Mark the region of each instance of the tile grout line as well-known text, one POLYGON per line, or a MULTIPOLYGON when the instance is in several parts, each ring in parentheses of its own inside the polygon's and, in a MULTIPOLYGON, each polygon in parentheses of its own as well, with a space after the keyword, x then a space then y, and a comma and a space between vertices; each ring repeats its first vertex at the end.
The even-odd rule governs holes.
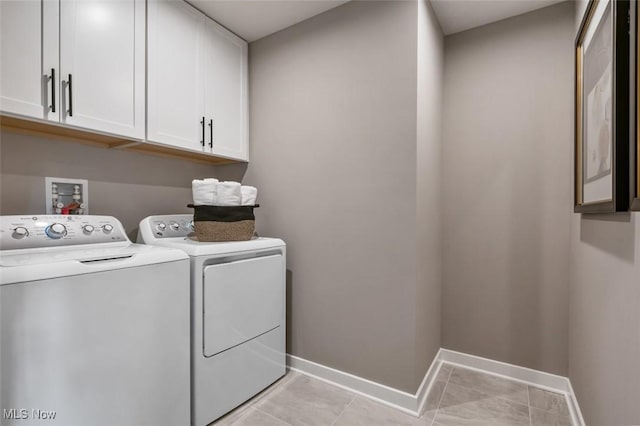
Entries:
MULTIPOLYGON (((455 367, 451 366, 451 368, 441 395, 438 401, 436 408, 431 424, 431 426, 435 425, 436 418, 443 398, 446 391, 447 386, 449 383, 450 379, 455 367)), ((442 369, 442 366, 444 363, 440 365, 442 369)))
MULTIPOLYGON (((532 415, 532 409, 534 408, 539 411, 543 411, 544 412, 560 418, 564 418, 568 419, 573 426, 574 425, 570 410, 567 415, 557 411, 553 411, 550 409, 539 407, 535 407, 531 406, 530 400, 529 398, 530 412, 531 417, 532 415)), ((531 388, 540 390, 546 393, 551 393, 562 397, 565 404, 567 406, 567 410, 569 410, 569 395, 544 389, 536 387, 537 386, 528 385, 527 390, 529 396, 529 389, 531 388)))
POLYGON ((266 388, 257 394, 249 400, 251 406, 255 406, 259 405, 263 401, 265 401, 281 391, 281 390, 285 388, 290 380, 294 380, 290 377, 287 381, 287 372, 286 374, 266 388))
MULTIPOLYGON (((465 366, 453 363, 455 364, 451 364, 455 366, 460 370, 467 370, 487 376, 501 379, 501 380, 525 386, 527 391, 527 398, 528 396, 528 391, 529 387, 540 389, 546 392, 551 392, 544 389, 533 386, 525 382, 498 375, 492 373, 486 372, 473 368, 469 368, 465 366)), ((489 397, 496 398, 510 403, 515 404, 522 406, 528 406, 528 404, 521 401, 510 398, 509 396, 515 392, 503 393, 496 395, 490 395, 489 393, 482 391, 478 391, 489 397)), ((464 386, 456 383, 456 386, 464 386)))
POLYGON ((252 407, 256 410, 259 411, 264 414, 280 422, 289 426, 293 426, 292 424, 271 414, 259 408, 255 407, 252 407))
POLYGON ((252 398, 235 408, 213 421, 210 425, 214 425, 218 423, 224 419, 224 424, 232 425, 245 416, 249 412, 253 409, 254 402, 252 398))
POLYGON ((262 392, 256 396, 257 400, 252 401, 248 408, 251 408, 279 421, 289 426, 294 426, 288 422, 275 416, 259 407, 268 400, 281 392, 289 385, 291 381, 295 380, 294 376, 286 377, 291 373, 286 373, 286 374, 269 387, 262 392))
POLYGON ((355 400, 358 397, 355 393, 352 399, 344 408, 340 413, 334 420, 331 424, 331 426, 335 425, 335 424, 344 413, 351 405, 355 400))
MULTIPOLYGON (((517 401, 502 394, 492 396, 489 394, 485 394, 482 392, 488 398, 492 398, 522 407, 526 407, 529 419, 529 426, 532 426, 531 411, 529 405, 529 385, 522 382, 527 393, 527 402, 517 401)), ((436 414, 439 412, 444 395, 451 384, 451 380, 454 370, 452 369, 441 397, 436 414)), ((457 368, 460 370, 469 370, 477 372, 484 376, 496 377, 495 375, 489 374, 473 369, 467 369, 465 366, 457 366, 453 368, 457 368)), ((500 379, 503 379, 509 382, 518 383, 518 381, 500 377, 500 379)), ((438 426, 435 416, 432 425, 433 426, 438 426)), ((474 390, 474 385, 469 388, 474 390)), ((455 384, 456 387, 462 385, 455 384)))

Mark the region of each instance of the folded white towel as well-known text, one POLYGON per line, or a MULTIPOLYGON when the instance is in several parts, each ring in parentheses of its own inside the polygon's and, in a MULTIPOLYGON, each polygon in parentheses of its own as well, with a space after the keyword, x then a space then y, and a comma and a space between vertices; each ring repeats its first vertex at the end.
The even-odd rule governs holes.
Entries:
POLYGON ((245 185, 241 186, 242 202, 241 200, 242 205, 255 205, 257 197, 257 188, 256 188, 252 186, 243 186, 245 185))
POLYGON ((215 205, 217 202, 217 195, 218 187, 219 183, 217 179, 209 178, 202 180, 196 180, 198 179, 192 181, 192 187, 193 201, 195 205, 215 205))
POLYGON ((242 198, 241 185, 240 183, 231 181, 227 181, 223 182, 219 182, 217 190, 217 205, 237 206, 241 205, 242 198))

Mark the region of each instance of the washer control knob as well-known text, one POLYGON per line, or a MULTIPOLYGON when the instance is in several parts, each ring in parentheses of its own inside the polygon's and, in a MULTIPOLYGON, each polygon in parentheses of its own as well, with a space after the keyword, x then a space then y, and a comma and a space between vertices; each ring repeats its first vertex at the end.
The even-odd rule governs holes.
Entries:
POLYGON ((175 231, 179 230, 180 226, 177 222, 171 222, 170 225, 171 230, 175 231))
POLYGON ((113 230, 113 226, 109 224, 105 224, 103 227, 103 231, 108 234, 112 232, 113 230))
POLYGON ((52 225, 48 226, 45 230, 46 235, 51 238, 54 239, 59 239, 63 237, 67 234, 67 230, 65 226, 59 223, 53 223, 52 225))
POLYGON ((84 234, 89 235, 91 235, 94 231, 94 226, 90 225, 84 225, 82 228, 84 234))
POLYGON ((157 225, 157 229, 160 231, 165 231, 166 229, 166 224, 162 222, 157 225))
POLYGON ((15 228, 14 229, 12 235, 13 238, 17 239, 21 239, 29 235, 27 228, 23 227, 17 227, 15 228))

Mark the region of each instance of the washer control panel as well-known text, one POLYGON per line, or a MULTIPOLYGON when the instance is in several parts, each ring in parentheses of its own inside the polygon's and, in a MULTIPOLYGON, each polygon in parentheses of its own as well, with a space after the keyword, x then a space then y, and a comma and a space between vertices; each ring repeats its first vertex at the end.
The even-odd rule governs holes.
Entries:
POLYGON ((73 215, 44 215, 38 216, 16 215, 14 216, 0 216, 0 249, 5 250, 65 246, 129 241, 124 229, 120 222, 112 216, 73 215))
POLYGON ((194 232, 193 215, 187 214, 182 215, 175 215, 157 216, 151 217, 148 223, 155 238, 162 238, 185 237, 194 232))

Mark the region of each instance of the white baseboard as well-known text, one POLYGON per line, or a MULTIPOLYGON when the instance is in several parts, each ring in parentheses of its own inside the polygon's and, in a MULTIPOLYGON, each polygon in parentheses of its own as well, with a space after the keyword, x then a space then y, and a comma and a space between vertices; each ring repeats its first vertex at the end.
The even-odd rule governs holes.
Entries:
POLYGON ((426 373, 416 393, 412 394, 397 389, 292 355, 287 354, 287 364, 290 369, 355 393, 417 417, 421 414, 428 394, 440 368, 443 363, 451 364, 518 381, 565 395, 574 426, 581 426, 585 425, 570 382, 568 378, 485 358, 444 349, 440 349, 426 373))
MULTIPOLYGON (((417 402, 417 394, 412 394, 384 385, 338 370, 310 361, 291 355, 287 354, 287 364, 291 370, 296 371, 358 394, 372 399, 412 415, 418 416, 419 405, 417 402)), ((427 373, 421 387, 426 386, 428 373, 427 373)))

